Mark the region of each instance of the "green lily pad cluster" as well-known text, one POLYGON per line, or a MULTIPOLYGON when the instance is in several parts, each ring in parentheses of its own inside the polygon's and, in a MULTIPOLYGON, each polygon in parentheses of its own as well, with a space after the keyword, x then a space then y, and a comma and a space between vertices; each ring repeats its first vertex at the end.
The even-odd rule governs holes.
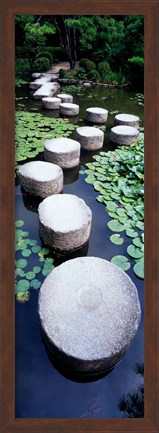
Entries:
POLYGON ((71 94, 73 94, 71 93, 78 95, 76 96, 80 96, 84 93, 82 93, 83 89, 84 89, 82 85, 78 84, 76 85, 70 85, 64 86, 63 91, 65 92, 63 93, 71 94))
POLYGON ((125 270, 129 269, 132 262, 134 273, 140 278, 144 278, 144 189, 144 148, 143 135, 140 140, 130 147, 124 146, 118 148, 114 151, 102 152, 98 155, 93 156, 96 162, 86 163, 86 170, 81 170, 80 173, 84 173, 88 176, 85 179, 86 182, 93 185, 95 190, 100 194, 96 197, 97 201, 105 205, 105 210, 111 218, 107 225, 114 234, 110 236, 110 241, 116 245, 123 245, 124 239, 120 233, 125 232, 127 241, 132 243, 126 249, 128 257, 118 255, 112 258, 112 262, 125 270))
POLYGON ((18 257, 15 261, 15 289, 16 297, 17 301, 21 302, 25 302, 29 300, 30 296, 29 289, 39 289, 42 283, 42 278, 48 276, 54 267, 53 263, 53 259, 49 257, 50 250, 47 248, 42 248, 38 244, 37 240, 30 239, 28 232, 21 229, 24 225, 24 220, 17 220, 15 224, 16 228, 15 235, 15 250, 18 257), (34 262, 34 267, 33 264, 33 260, 34 262))
POLYGON ((134 100, 135 99, 137 101, 138 105, 143 106, 144 106, 144 95, 141 93, 136 93, 135 96, 134 100))
POLYGON ((27 159, 27 158, 31 159, 36 157, 39 153, 43 152, 44 148, 44 141, 48 139, 64 136, 66 137, 70 135, 74 130, 78 126, 69 123, 68 119, 56 118, 48 118, 39 113, 20 111, 16 112, 15 119, 15 144, 16 148, 15 155, 15 166, 18 170, 18 163, 23 161, 27 159))

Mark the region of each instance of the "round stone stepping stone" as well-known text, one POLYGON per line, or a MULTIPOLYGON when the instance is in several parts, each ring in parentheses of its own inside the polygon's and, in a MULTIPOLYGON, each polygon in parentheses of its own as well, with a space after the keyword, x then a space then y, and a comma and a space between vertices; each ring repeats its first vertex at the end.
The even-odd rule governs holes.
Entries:
POLYGON ((80 143, 82 148, 88 150, 94 150, 102 148, 104 140, 104 132, 97 128, 93 127, 78 127, 76 131, 76 135, 77 139, 80 143))
POLYGON ((70 116, 75 116, 79 114, 79 105, 71 103, 61 103, 59 109, 60 109, 60 113, 63 115, 70 116))
POLYGON ((93 108, 87 108, 86 111, 86 120, 93 123, 105 123, 107 121, 108 115, 108 110, 101 108, 95 107, 91 107, 93 108))
POLYGON ((83 200, 78 197, 74 195, 66 194, 61 195, 54 195, 45 199, 39 206, 40 234, 45 244, 51 246, 55 250, 63 251, 66 252, 75 250, 81 247, 88 241, 90 234, 92 217, 92 213, 90 209, 83 200))
POLYGON ((44 154, 45 160, 58 165, 62 168, 64 169, 76 167, 79 164, 80 160, 80 143, 74 140, 68 138, 62 137, 61 138, 57 138, 49 140, 47 140, 44 144, 44 154))
POLYGON ((73 103, 73 96, 68 94, 60 93, 62 94, 57 94, 57 97, 60 98, 62 103, 73 103))
POLYGON ((139 133, 138 129, 135 128, 130 126, 123 125, 119 125, 112 128, 110 132, 110 140, 115 143, 119 145, 129 145, 136 141, 139 135, 139 133))
POLYGON ((42 106, 46 109, 52 109, 50 110, 58 109, 60 105, 60 99, 55 97, 46 97, 42 99, 42 106))
POLYGON ((133 282, 123 270, 109 262, 103 259, 95 257, 80 257, 68 261, 55 268, 45 280, 40 289, 39 304, 39 311, 42 327, 51 344, 52 353, 66 368, 78 373, 89 374, 101 373, 114 367, 121 359, 129 347, 137 331, 140 321, 141 313, 139 300, 137 290, 133 282))
POLYGON ((134 115, 128 114, 122 113, 124 114, 117 114, 115 117, 115 124, 118 125, 126 125, 131 126, 137 128, 138 128, 140 123, 140 119, 139 117, 134 115))
POLYGON ((19 172, 19 177, 21 186, 28 192, 33 195, 35 195, 44 198, 53 194, 57 194, 63 191, 63 171, 59 166, 52 164, 48 162, 38 161, 33 161, 28 163, 27 163, 20 167, 19 172))

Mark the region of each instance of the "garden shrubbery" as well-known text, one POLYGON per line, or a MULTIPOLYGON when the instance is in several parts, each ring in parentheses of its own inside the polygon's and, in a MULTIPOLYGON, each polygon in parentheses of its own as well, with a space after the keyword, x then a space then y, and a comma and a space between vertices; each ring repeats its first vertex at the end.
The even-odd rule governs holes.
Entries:
POLYGON ((37 72, 41 72, 45 71, 44 72, 50 69, 50 62, 48 58, 46 57, 40 57, 36 59, 35 59, 32 65, 32 70, 33 70, 37 72))
POLYGON ((105 62, 107 61, 103 61, 101 62, 97 65, 97 69, 101 77, 101 78, 105 78, 108 73, 109 75, 112 71, 110 66, 109 63, 105 62))
POLYGON ((96 69, 96 66, 94 62, 88 59, 81 59, 80 62, 80 67, 85 68, 83 69, 87 72, 89 72, 96 69))
POLYGON ((46 51, 43 51, 41 52, 36 55, 35 60, 40 58, 44 58, 43 57, 48 59, 51 67, 52 64, 53 62, 52 54, 46 51))
POLYGON ((15 73, 18 74, 29 74, 31 70, 31 65, 29 60, 28 59, 20 58, 16 58, 15 65, 15 73))
POLYGON ((94 81, 95 82, 99 82, 100 80, 100 76, 97 70, 93 70, 89 72, 87 76, 88 80, 94 81))

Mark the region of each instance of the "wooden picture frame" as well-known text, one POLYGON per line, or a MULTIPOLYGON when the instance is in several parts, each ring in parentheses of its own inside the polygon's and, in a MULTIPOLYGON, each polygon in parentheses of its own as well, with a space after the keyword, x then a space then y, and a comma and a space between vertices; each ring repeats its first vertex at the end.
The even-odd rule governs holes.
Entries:
POLYGON ((158 432, 157 409, 158 394, 157 379, 157 297, 157 264, 159 257, 157 250, 157 223, 159 218, 157 204, 157 166, 158 161, 157 142, 158 136, 157 127, 159 123, 157 89, 157 75, 158 43, 157 36, 159 4, 157 0, 143 0, 139 2, 135 0, 108 0, 79 0, 75 2, 71 0, 2 0, 1 7, 1 60, 2 64, 1 83, 1 122, 2 130, 1 153, 1 169, 2 201, 1 224, 2 270, 1 303, 1 375, 2 417, 2 433, 42 433, 51 432, 62 433, 89 432, 93 433, 116 432, 158 432), (14 373, 14 256, 14 224, 15 220, 14 171, 14 15, 19 14, 73 14, 75 9, 77 15, 105 15, 131 15, 139 14, 144 15, 145 25, 145 193, 145 324, 145 415, 143 419, 49 419, 15 419, 14 414, 14 400, 15 396, 14 373))

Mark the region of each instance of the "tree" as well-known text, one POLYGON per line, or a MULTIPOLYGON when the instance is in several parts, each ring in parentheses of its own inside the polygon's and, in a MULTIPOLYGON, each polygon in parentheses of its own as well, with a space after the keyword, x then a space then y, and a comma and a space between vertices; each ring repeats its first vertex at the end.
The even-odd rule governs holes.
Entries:
MULTIPOLYGON (((124 417, 133 418, 143 418, 144 416, 144 387, 143 383, 138 386, 137 390, 132 391, 127 394, 128 395, 123 395, 119 401, 118 406, 119 410, 124 413, 124 417)), ((144 365, 143 363, 139 364, 137 363, 135 367, 135 372, 143 377, 144 377, 144 365)))

